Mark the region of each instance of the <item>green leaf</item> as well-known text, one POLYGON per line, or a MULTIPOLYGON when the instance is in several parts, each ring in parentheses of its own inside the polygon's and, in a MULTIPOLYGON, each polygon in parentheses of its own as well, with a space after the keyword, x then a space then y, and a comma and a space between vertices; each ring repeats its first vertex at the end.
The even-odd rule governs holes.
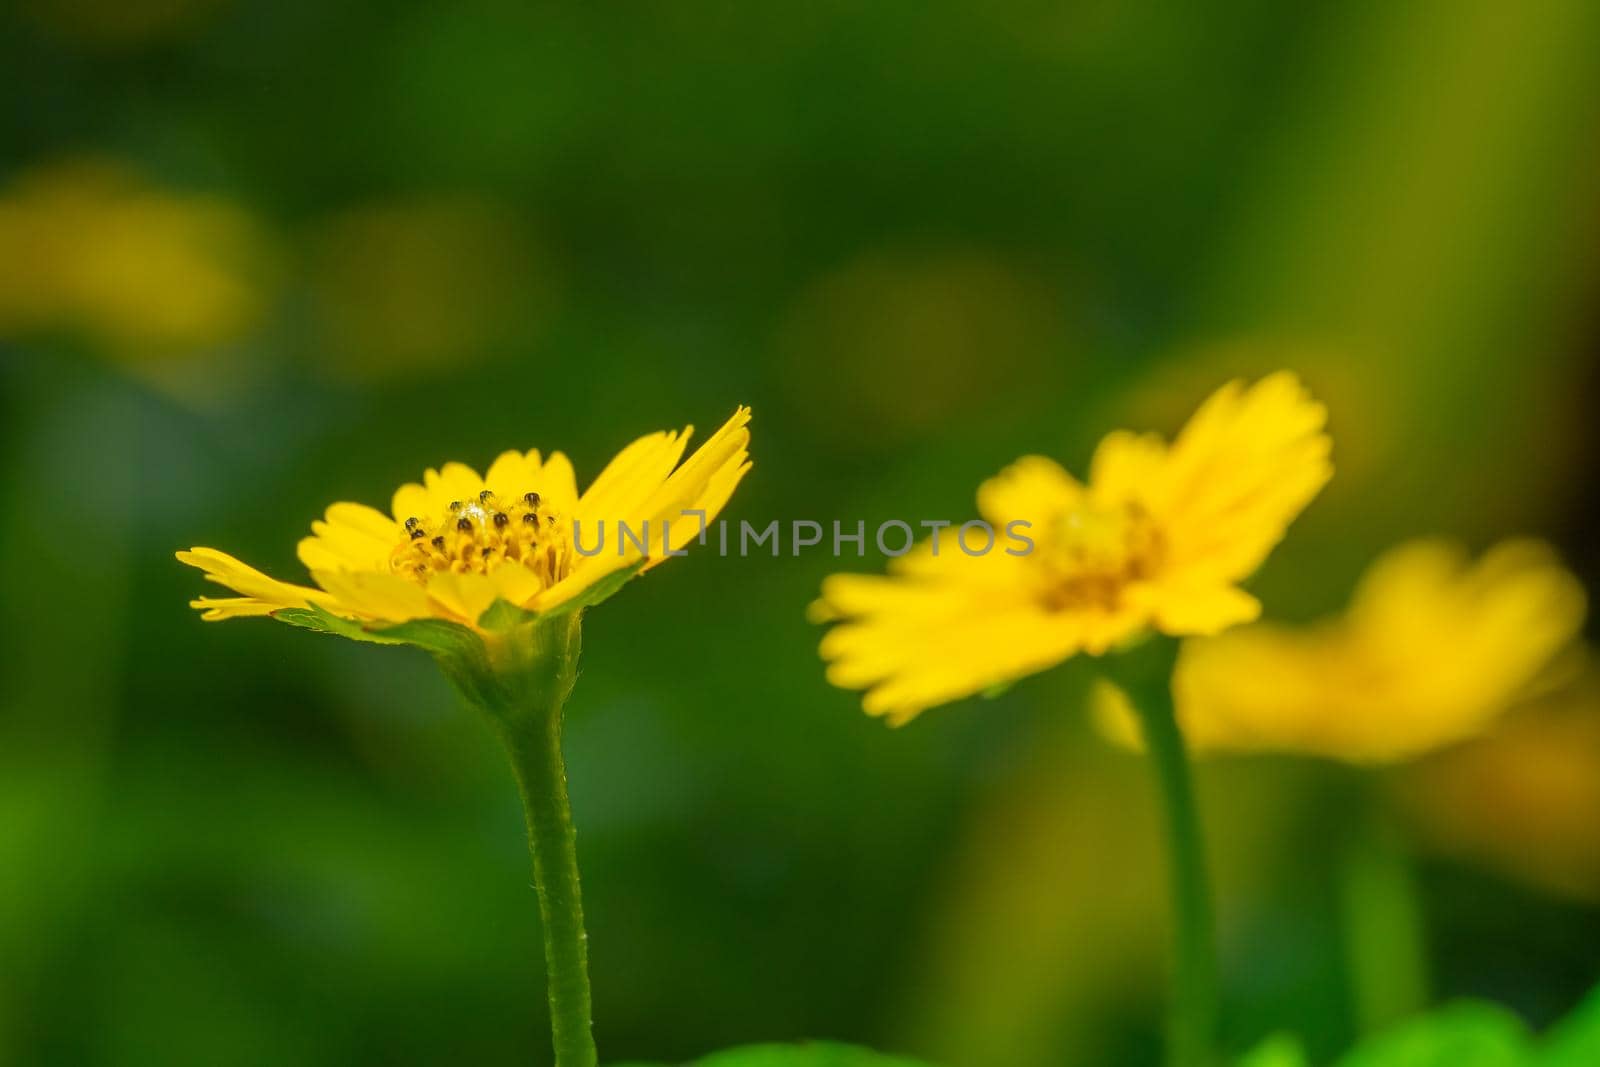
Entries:
POLYGON ((1600 987, 1597 987, 1569 1016, 1550 1031, 1539 1053, 1532 1061, 1533 1067, 1593 1067, 1600 1062, 1600 987))
POLYGON ((1531 1048, 1526 1028, 1519 1019, 1507 1011, 1491 1004, 1463 1003, 1448 1007, 1365 1042, 1337 1062, 1339 1067, 1528 1067, 1531 1048))
MULTIPOLYGON (((742 1047, 712 1054, 683 1067, 928 1067, 923 1062, 900 1057, 889 1056, 858 1047, 822 1042, 797 1045, 770 1044, 742 1047)), ((612 1067, 652 1067, 645 1064, 619 1065, 612 1067)))
POLYGON ((1267 1039, 1238 1061, 1237 1067, 1308 1067, 1308 1061, 1300 1042, 1290 1034, 1278 1034, 1267 1039))

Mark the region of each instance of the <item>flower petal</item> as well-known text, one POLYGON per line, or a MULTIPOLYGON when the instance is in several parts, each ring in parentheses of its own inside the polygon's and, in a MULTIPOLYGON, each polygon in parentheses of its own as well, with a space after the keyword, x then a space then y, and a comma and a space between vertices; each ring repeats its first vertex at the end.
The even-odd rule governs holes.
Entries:
POLYGON ((619 520, 640 519, 644 502, 661 487, 681 457, 693 430, 692 426, 679 433, 663 431, 647 435, 632 442, 616 455, 578 500, 574 515, 587 526, 604 519, 609 527, 619 520))
POLYGON ((1009 522, 1023 520, 1038 526, 1073 507, 1081 497, 1083 488, 1077 480, 1052 459, 1030 454, 1019 459, 980 486, 977 497, 979 512, 996 527, 1001 529, 1009 522))
POLYGON ((196 547, 188 551, 176 553, 176 558, 185 564, 204 570, 206 579, 231 589, 262 609, 258 612, 241 600, 205 598, 192 602, 191 606, 205 610, 207 619, 217 619, 247 614, 262 614, 285 607, 300 607, 316 604, 336 613, 349 614, 334 598, 320 590, 286 583, 273 579, 227 554, 211 548, 196 547))
POLYGON ((1226 584, 1182 584, 1176 581, 1167 581, 1130 589, 1127 595, 1130 600, 1147 604, 1158 629, 1170 635, 1210 636, 1236 625, 1256 621, 1263 607, 1258 599, 1238 587, 1226 584))
MULTIPOLYGON (((819 650, 828 663, 828 681, 844 688, 867 689, 862 705, 869 714, 886 716, 898 726, 930 707, 965 697, 1052 666, 1080 649, 1082 636, 1079 620, 1070 616, 1048 614, 1027 603, 997 603, 987 596, 975 602, 953 588, 903 588, 917 583, 885 578, 875 591, 882 597, 869 616, 837 624, 823 638, 819 650)), ((849 596, 873 596, 867 586, 859 586, 849 596)))
POLYGON ((403 524, 409 517, 429 521, 433 518, 432 494, 423 485, 416 483, 406 483, 398 488, 392 498, 392 516, 397 524, 403 524))
POLYGON ((474 469, 462 463, 451 462, 436 471, 431 469, 425 472, 423 480, 429 495, 428 516, 444 516, 451 502, 464 502, 476 497, 486 487, 482 479, 474 469))
MULTIPOLYGON (((569 457, 557 450, 544 459, 538 474, 539 490, 551 503, 551 507, 560 515, 570 515, 576 512, 579 497, 576 486, 575 473, 569 457)), ((537 452, 530 452, 529 456, 537 460, 537 452)))
POLYGON ((662 550, 663 534, 670 528, 674 548, 681 549, 699 535, 699 518, 685 512, 704 511, 707 524, 715 518, 749 468, 748 453, 750 409, 742 406, 721 428, 641 501, 627 504, 632 510, 608 515, 612 500, 626 501, 652 477, 668 451, 680 451, 688 433, 669 441, 670 435, 653 435, 628 446, 639 449, 627 464, 635 474, 618 473, 612 484, 621 487, 602 496, 598 506, 590 498, 593 487, 580 503, 579 514, 584 516, 581 537, 598 536, 600 520, 607 522, 600 554, 579 558, 572 573, 538 599, 537 610, 548 610, 570 599, 619 570, 645 561, 647 569, 669 558, 662 550), (632 538, 623 537, 616 522, 625 521, 633 537, 647 544, 642 552, 632 538))
POLYGON ((299 557, 308 570, 386 570, 391 553, 403 539, 402 527, 381 512, 367 506, 353 503, 337 503, 327 508, 325 520, 312 522, 313 536, 303 539, 298 546, 299 557))
POLYGON ((1331 442, 1324 430, 1328 414, 1291 372, 1278 372, 1247 388, 1237 381, 1217 391, 1196 412, 1170 449, 1152 505, 1168 539, 1168 567, 1177 572, 1194 567, 1222 579, 1241 579, 1253 571, 1285 533, 1287 527, 1332 476, 1331 442))
POLYGON ((419 585, 399 575, 377 571, 337 570, 329 571, 313 570, 313 579, 349 609, 366 618, 395 622, 402 622, 431 616, 434 612, 427 596, 419 585))
POLYGON ((484 479, 488 488, 502 499, 515 499, 530 491, 536 491, 546 495, 540 484, 540 466, 539 453, 536 449, 526 453, 512 450, 504 452, 490 465, 484 479))
POLYGON ((1090 473, 1091 492, 1098 506, 1114 507, 1130 500, 1145 502, 1161 487, 1168 453, 1166 445, 1157 434, 1138 434, 1127 431, 1113 431, 1101 440, 1091 460, 1090 473))
POLYGON ((426 585, 426 595, 436 606, 466 625, 475 626, 479 617, 489 608, 498 595, 496 584, 486 575, 474 573, 457 573, 445 571, 431 575, 426 585))

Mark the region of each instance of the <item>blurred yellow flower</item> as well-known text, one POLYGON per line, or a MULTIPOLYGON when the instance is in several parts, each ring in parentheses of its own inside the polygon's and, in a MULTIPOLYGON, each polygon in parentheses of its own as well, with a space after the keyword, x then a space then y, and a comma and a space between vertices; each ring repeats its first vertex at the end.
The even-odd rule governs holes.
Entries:
POLYGON ((204 23, 207 16, 228 5, 226 0, 19 0, 18 7, 39 23, 77 42, 101 48, 134 48, 178 36, 204 23))
POLYGON ((1499 721, 1487 735, 1413 766, 1395 785, 1402 807, 1431 849, 1482 864, 1547 891, 1600 902, 1600 750, 1600 674, 1592 670, 1576 684, 1564 686, 1499 721))
MULTIPOLYGON (((1188 742, 1197 750, 1298 752, 1364 764, 1402 761, 1481 733, 1501 714, 1540 685, 1561 653, 1571 647, 1585 614, 1585 592, 1545 545, 1524 539, 1499 544, 1474 563, 1461 548, 1436 540, 1419 540, 1394 548, 1368 568, 1345 615, 1302 628, 1264 623, 1184 644, 1173 681, 1178 717, 1188 742)), ((1109 734, 1125 742, 1137 742, 1137 725, 1115 689, 1103 682, 1096 695, 1096 714, 1109 734)))
POLYGON ((564 454, 508 451, 497 457, 484 477, 461 463, 449 463, 394 492, 391 515, 356 503, 333 503, 297 551, 320 589, 277 581, 218 550, 200 547, 178 554, 179 560, 203 570, 208 579, 241 594, 231 598, 202 597, 190 603, 209 620, 276 614, 287 609, 313 609, 370 626, 436 618, 482 631, 485 613, 501 601, 524 612, 541 613, 594 603, 632 575, 680 551, 701 533, 701 523, 683 511, 704 511, 707 523, 721 510, 748 469, 749 409, 741 408, 703 445, 679 466, 693 428, 644 436, 623 449, 580 496, 571 463, 564 454), (621 535, 618 522, 625 522, 634 536, 621 535))
POLYGON ((828 444, 856 451, 889 447, 908 439, 932 434, 948 420, 1041 405, 1062 388, 1072 361, 1061 354, 1073 350, 1070 325, 1057 292, 1020 265, 984 248, 911 244, 875 248, 819 276, 800 295, 784 317, 777 336, 778 378, 796 416, 828 444))
POLYGON ((1290 372, 1278 372, 1250 386, 1233 381, 1209 397, 1170 445, 1154 434, 1111 433, 1097 447, 1085 486, 1048 458, 1027 456, 980 486, 978 509, 992 526, 1023 533, 1032 546, 973 554, 933 539, 891 564, 891 576, 835 575, 826 580, 812 619, 839 622, 820 643, 832 684, 866 691, 864 710, 902 724, 926 709, 1039 671, 1081 651, 1097 655, 1152 628, 1170 635, 1211 634, 1258 616, 1260 603, 1237 586, 1263 559, 1331 475, 1325 411, 1290 372))
POLYGON ((557 272, 549 269, 522 216, 502 205, 475 197, 411 196, 355 205, 322 222, 312 242, 308 278, 314 318, 325 336, 321 361, 337 375, 361 380, 460 370, 464 363, 484 358, 493 347, 519 343, 534 335, 550 317, 558 298, 557 272))
POLYGON ((21 175, 0 196, 0 337, 67 329, 81 332, 113 356, 135 359, 180 355, 240 338, 259 319, 264 305, 259 280, 264 259, 262 235, 249 216, 233 204, 213 196, 172 194, 155 189, 121 166, 97 161, 79 161, 40 168, 21 175))

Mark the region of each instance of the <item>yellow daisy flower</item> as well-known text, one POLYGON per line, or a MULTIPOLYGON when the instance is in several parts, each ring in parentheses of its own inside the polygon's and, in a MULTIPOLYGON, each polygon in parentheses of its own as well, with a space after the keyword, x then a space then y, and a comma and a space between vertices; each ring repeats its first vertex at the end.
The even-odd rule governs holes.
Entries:
POLYGON ((1400 805, 1430 850, 1484 865, 1545 891, 1600 904, 1600 771, 1600 674, 1591 663, 1586 674, 1499 719, 1489 733, 1411 766, 1394 784, 1400 805))
MULTIPOLYGON (((1178 719, 1191 746, 1200 751, 1272 751, 1302 753, 1360 764, 1389 763, 1409 759, 1482 733, 1506 710, 1530 697, 1574 644, 1585 615, 1585 591, 1545 544, 1528 540, 1504 541, 1473 562, 1460 547, 1438 540, 1417 540, 1390 550, 1368 568, 1345 615, 1303 627, 1263 623, 1183 644, 1173 682, 1178 719)), ((1135 742, 1138 726, 1112 689, 1101 687, 1096 714, 1113 738, 1135 742)))
POLYGON ((1237 586, 1258 566, 1332 474, 1325 410, 1290 372, 1279 372, 1250 385, 1232 382, 1208 398, 1170 445, 1156 434, 1112 433, 1102 440, 1091 461, 1088 484, 1080 483, 1050 458, 1026 456, 979 487, 978 509, 1007 547, 970 555, 946 533, 891 563, 889 576, 836 575, 827 579, 811 614, 816 621, 837 622, 820 644, 832 684, 865 691, 864 710, 902 724, 927 708, 1013 681, 1083 651, 1096 656, 1152 630, 1171 635, 1210 634, 1258 617, 1260 602, 1237 586))
POLYGON ((748 469, 749 409, 741 407, 704 445, 679 466, 692 430, 654 433, 625 447, 580 495, 572 466, 565 454, 507 451, 481 476, 465 464, 449 463, 396 490, 388 514, 358 503, 333 503, 297 549, 316 587, 281 582, 214 548, 195 547, 177 558, 204 571, 207 578, 240 595, 233 597, 202 597, 190 602, 207 620, 266 615, 299 625, 356 635, 355 629, 377 635, 413 620, 441 620, 484 634, 513 621, 568 612, 603 600, 630 577, 681 551, 702 532, 701 521, 685 512, 704 512, 706 523, 721 510, 748 469))
POLYGON ((195 548, 177 557, 239 595, 191 601, 207 620, 265 615, 306 628, 377 643, 414 645, 430 653, 467 702, 485 713, 505 742, 523 798, 544 936, 553 1048, 557 1067, 596 1067, 587 951, 576 850, 561 744, 563 709, 577 677, 582 609, 603 600, 634 575, 683 550, 721 510, 748 469, 749 410, 742 407, 680 466, 692 428, 643 436, 618 454, 582 495, 565 454, 503 452, 484 475, 452 462, 395 491, 390 514, 355 503, 334 503, 298 547, 316 587, 280 582, 213 548, 195 548))

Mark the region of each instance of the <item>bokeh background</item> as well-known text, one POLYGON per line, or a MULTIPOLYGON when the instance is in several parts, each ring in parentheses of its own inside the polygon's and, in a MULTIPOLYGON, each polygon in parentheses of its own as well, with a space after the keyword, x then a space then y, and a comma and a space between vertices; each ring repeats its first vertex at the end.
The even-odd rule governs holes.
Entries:
MULTIPOLYGON (((201 584, 171 551, 208 543, 295 579, 294 543, 329 500, 386 501, 393 486, 448 458, 483 464, 504 447, 565 448, 586 478, 633 436, 754 406, 754 470, 727 512, 734 520, 966 518, 978 481, 1024 451, 1045 451, 1080 469, 1099 434, 1119 424, 1168 430, 1225 377, 1295 367, 1331 406, 1339 474, 1255 582, 1275 617, 1303 620, 1339 607, 1366 561, 1401 537, 1444 532, 1478 549, 1509 533, 1548 537, 1595 590, 1600 427, 1600 7, 1586 0, 1170 4, 1159 0, 589 5, 507 0, 15 0, 0 12, 0 627, 0 1063, 112 1065, 545 1063, 538 925, 511 777, 490 737, 420 654, 375 650, 264 623, 205 626, 184 604, 201 584)), ((740 1041, 822 1037, 860 1041, 962 1067, 1152 1063, 1158 1049, 1164 927, 1160 859, 1144 766, 1097 740, 1082 709, 1090 667, 1077 663, 891 732, 825 683, 803 609, 825 572, 881 562, 691 556, 591 613, 567 741, 591 933, 598 1038, 608 1058, 681 1058, 740 1041)), ((1208 763, 1202 777, 1219 882, 1230 1045, 1292 1027, 1324 1058, 1405 998, 1495 997, 1539 1025, 1567 1010, 1600 971, 1600 698, 1570 708, 1564 734, 1475 749, 1471 762, 1366 774, 1281 758, 1208 763), (1376 818, 1409 860, 1364 874, 1343 845, 1376 818)))

